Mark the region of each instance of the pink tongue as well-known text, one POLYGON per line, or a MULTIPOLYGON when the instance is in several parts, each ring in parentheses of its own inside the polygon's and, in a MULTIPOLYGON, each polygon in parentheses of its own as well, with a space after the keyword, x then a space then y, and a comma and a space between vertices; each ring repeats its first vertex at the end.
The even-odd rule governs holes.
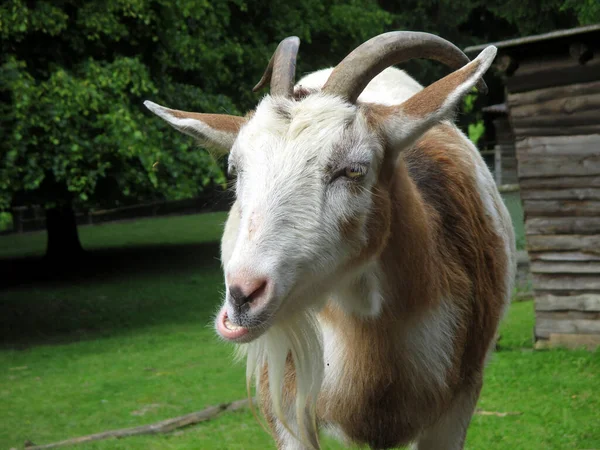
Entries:
POLYGON ((217 330, 222 337, 228 340, 235 340, 243 336, 248 333, 248 328, 240 327, 234 330, 227 328, 225 322, 228 318, 226 310, 226 307, 223 307, 218 315, 217 326, 217 330))

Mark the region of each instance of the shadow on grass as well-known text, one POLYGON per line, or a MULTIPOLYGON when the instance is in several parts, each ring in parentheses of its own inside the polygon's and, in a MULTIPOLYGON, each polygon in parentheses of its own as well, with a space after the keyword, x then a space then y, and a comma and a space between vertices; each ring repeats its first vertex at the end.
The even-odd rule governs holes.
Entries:
POLYGON ((71 283, 134 277, 139 275, 146 276, 155 273, 175 272, 194 266, 219 264, 219 242, 179 245, 160 245, 94 249, 86 251, 77 261, 51 261, 38 257, 30 257, 7 259, 0 259, 0 272, 3 276, 0 282, 0 290, 22 287, 43 287, 47 285, 73 284, 71 283))
POLYGON ((209 320, 218 301, 221 275, 219 259, 219 242, 179 245, 162 245, 88 250, 81 260, 68 262, 49 262, 42 258, 0 259, 0 336, 3 348, 26 348, 32 345, 64 343, 108 335, 150 325, 209 320))

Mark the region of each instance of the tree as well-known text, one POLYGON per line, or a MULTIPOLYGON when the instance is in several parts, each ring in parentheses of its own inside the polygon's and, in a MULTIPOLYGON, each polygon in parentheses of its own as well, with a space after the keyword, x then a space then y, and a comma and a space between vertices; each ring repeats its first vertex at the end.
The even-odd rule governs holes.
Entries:
MULTIPOLYGON (((202 17, 217 24, 226 22, 221 16, 227 13, 193 1, 187 2, 187 10, 173 9, 168 2, 125 1, 87 2, 72 0, 53 2, 26 2, 14 0, 0 6, 0 35, 2 39, 2 58, 0 68, 0 93, 2 100, 0 123, 3 138, 0 143, 0 210, 17 204, 38 203, 46 208, 48 239, 47 255, 74 254, 80 250, 73 211, 73 205, 82 208, 126 204, 156 198, 179 198, 197 194, 204 186, 224 181, 221 170, 207 153, 199 151, 187 140, 176 137, 148 117, 141 104, 145 97, 155 96, 166 102, 191 108, 236 111, 233 103, 225 96, 205 92, 199 85, 181 83, 177 78, 185 78, 186 62, 200 46, 211 47, 215 38, 200 36, 199 44, 189 45, 194 37, 185 23, 190 16, 202 17)), ((237 50, 232 45, 220 45, 220 52, 208 52, 194 62, 225 70, 224 60, 237 50)), ((222 76, 207 77, 215 86, 208 86, 209 92, 219 92, 219 83, 225 83, 230 72, 222 70, 222 76)))
MULTIPOLYGON (((77 254, 80 250, 73 210, 130 204, 148 200, 185 198, 197 195, 205 188, 224 184, 223 163, 159 121, 142 107, 144 98, 179 109, 236 114, 254 106, 263 93, 251 93, 278 42, 288 35, 298 35, 302 42, 297 74, 336 64, 357 45, 380 33, 395 29, 410 29, 434 32, 461 46, 545 31, 559 25, 570 26, 597 21, 598 8, 596 0, 551 0, 544 2, 529 0, 408 0, 404 3, 393 0, 304 0, 297 2, 268 0, 5 0, 0 6, 0 212, 24 204, 40 204, 47 210, 48 254, 77 254)), ((439 64, 416 62, 404 66, 425 85, 448 70, 439 64)))

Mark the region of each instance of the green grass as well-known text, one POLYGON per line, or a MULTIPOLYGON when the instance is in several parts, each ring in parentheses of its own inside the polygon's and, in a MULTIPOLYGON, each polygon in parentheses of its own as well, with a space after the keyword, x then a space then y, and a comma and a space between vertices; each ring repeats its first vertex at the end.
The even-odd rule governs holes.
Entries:
POLYGON ((509 192, 501 195, 507 208, 510 214, 515 232, 515 238, 518 251, 519 250, 525 250, 525 243, 524 214, 520 196, 520 192, 509 192))
MULTIPOLYGON (((25 439, 41 444, 90 433, 148 423, 202 409, 213 404, 245 397, 244 367, 233 363, 231 347, 218 341, 212 329, 212 318, 220 302, 222 285, 217 242, 225 216, 220 214, 157 219, 81 228, 81 240, 93 255, 76 273, 59 274, 49 279, 35 260, 25 258, 9 261, 8 256, 40 254, 44 246, 44 234, 0 237, 0 270, 12 267, 14 273, 33 270, 28 283, 16 276, 13 287, 0 291, 0 331, 3 345, 0 354, 0 449, 21 448, 25 439)), ((555 350, 533 351, 531 341, 533 322, 532 302, 514 303, 502 327, 501 347, 490 362, 479 407, 485 411, 521 412, 514 417, 476 416, 469 431, 467 449, 600 449, 600 352, 555 350)), ((104 441, 78 446, 83 449, 273 449, 270 437, 264 433, 248 411, 224 414, 215 420, 163 435, 104 441)), ((325 449, 343 448, 325 438, 325 449)))

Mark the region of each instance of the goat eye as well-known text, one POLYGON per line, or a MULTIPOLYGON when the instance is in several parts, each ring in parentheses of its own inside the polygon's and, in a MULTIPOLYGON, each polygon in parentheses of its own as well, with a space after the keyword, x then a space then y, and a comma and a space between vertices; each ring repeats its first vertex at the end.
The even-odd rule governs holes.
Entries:
POLYGON ((358 179, 362 177, 366 174, 367 170, 366 167, 358 165, 354 165, 347 167, 345 170, 345 175, 347 178, 354 179, 358 179))

